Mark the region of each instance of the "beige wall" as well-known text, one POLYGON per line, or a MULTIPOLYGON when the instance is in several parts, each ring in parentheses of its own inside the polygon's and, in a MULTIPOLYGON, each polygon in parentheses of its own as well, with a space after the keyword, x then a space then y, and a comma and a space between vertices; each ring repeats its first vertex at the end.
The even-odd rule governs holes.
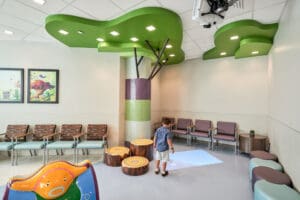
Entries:
MULTIPOLYGON (((60 70, 60 91, 59 104, 0 104, 0 111, 1 115, 0 126, 0 131, 4 132, 7 124, 27 123, 32 125, 38 123, 54 123, 59 125, 63 123, 80 123, 85 125, 89 123, 106 123, 109 127, 109 143, 114 144, 118 144, 122 141, 124 132, 119 122, 124 114, 122 104, 119 98, 123 95, 121 89, 122 83, 120 75, 122 72, 119 55, 113 54, 99 54, 96 49, 79 49, 71 48, 60 45, 53 45, 45 43, 7 42, 1 40, 0 51, 0 67, 36 68, 51 68, 60 70)), ((25 77, 25 89, 27 84, 27 74, 25 77)))
POLYGON ((240 59, 228 58, 204 61, 200 59, 191 60, 177 65, 166 67, 160 75, 161 92, 160 93, 162 116, 186 117, 196 119, 209 119, 215 122, 219 120, 230 121, 234 121, 238 123, 241 132, 252 129, 261 134, 267 134, 267 65, 268 59, 265 55, 261 57, 240 59))
POLYGON ((299 76, 300 72, 299 62, 300 48, 300 41, 299 37, 300 31, 300 11, 300 0, 289 0, 281 18, 279 29, 275 39, 274 45, 269 56, 269 66, 268 70, 269 84, 269 129, 268 131, 271 143, 271 151, 277 154, 281 163, 283 164, 286 172, 291 176, 295 186, 299 191, 300 189, 300 116, 300 94, 299 90, 300 86, 300 80, 299 76))

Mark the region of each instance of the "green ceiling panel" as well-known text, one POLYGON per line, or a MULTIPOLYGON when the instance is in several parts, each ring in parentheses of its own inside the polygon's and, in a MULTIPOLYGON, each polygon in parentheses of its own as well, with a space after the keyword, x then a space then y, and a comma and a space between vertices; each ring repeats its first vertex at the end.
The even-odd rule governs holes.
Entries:
POLYGON ((262 24, 254 20, 241 20, 226 25, 217 30, 214 36, 215 47, 209 50, 203 54, 203 60, 220 58, 224 57, 235 56, 235 58, 241 58, 257 56, 263 55, 267 55, 273 43, 273 39, 277 31, 278 27, 278 23, 270 24, 262 24), (238 38, 234 40, 231 39, 232 36, 238 36, 238 38))
POLYGON ((181 19, 175 12, 159 7, 147 7, 132 11, 124 15, 108 21, 100 21, 62 14, 50 15, 46 18, 46 29, 53 37, 70 47, 75 47, 98 48, 98 52, 118 52, 125 56, 133 56, 133 48, 136 47, 138 55, 149 57, 155 60, 155 57, 149 47, 146 45, 145 40, 148 40, 155 49, 161 48, 168 37, 170 39, 169 43, 173 47, 166 49, 163 59, 167 57, 169 60, 167 64, 174 64, 182 62, 184 59, 184 53, 181 48, 183 31, 181 19), (157 28, 153 31, 146 30, 146 27, 151 25, 157 28), (110 32, 115 31, 119 32, 119 36, 112 36, 110 32), (69 33, 65 35, 59 33, 60 29, 69 33), (132 36, 139 39, 135 42, 131 41, 132 36), (98 42, 96 38, 102 38, 105 42, 98 42), (169 54, 175 54, 175 57, 170 57, 169 54))

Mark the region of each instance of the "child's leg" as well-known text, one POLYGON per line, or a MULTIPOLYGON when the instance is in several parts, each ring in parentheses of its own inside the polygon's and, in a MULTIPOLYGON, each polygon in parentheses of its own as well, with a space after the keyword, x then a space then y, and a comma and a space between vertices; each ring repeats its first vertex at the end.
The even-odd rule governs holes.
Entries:
POLYGON ((162 162, 162 172, 166 172, 166 170, 167 162, 162 162))
POLYGON ((156 170, 159 170, 160 166, 160 160, 156 160, 156 170))

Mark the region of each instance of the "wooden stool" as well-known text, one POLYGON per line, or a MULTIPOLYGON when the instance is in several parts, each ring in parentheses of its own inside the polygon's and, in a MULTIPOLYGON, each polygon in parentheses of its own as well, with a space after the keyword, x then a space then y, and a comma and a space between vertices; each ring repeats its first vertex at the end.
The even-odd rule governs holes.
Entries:
POLYGON ((121 163, 124 158, 128 157, 130 152, 129 148, 120 146, 115 146, 117 147, 112 147, 105 150, 104 159, 105 164, 109 166, 121 166, 121 163))
POLYGON ((122 162, 122 170, 124 174, 135 176, 145 174, 148 170, 149 162, 147 158, 139 156, 132 156, 134 157, 129 157, 124 159, 122 162))
POLYGON ((153 141, 149 139, 137 139, 132 141, 131 140, 130 149, 130 150, 133 156, 141 156, 146 157, 149 161, 153 160, 153 141))

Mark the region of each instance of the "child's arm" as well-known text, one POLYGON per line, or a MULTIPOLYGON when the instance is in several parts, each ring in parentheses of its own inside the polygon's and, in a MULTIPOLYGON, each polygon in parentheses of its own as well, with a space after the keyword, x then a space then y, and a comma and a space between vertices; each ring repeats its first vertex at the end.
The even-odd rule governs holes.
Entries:
POLYGON ((174 149, 172 141, 169 137, 167 140, 168 145, 172 152, 173 153, 174 153, 174 149))
POLYGON ((155 131, 153 142, 153 148, 156 149, 156 133, 155 131))

